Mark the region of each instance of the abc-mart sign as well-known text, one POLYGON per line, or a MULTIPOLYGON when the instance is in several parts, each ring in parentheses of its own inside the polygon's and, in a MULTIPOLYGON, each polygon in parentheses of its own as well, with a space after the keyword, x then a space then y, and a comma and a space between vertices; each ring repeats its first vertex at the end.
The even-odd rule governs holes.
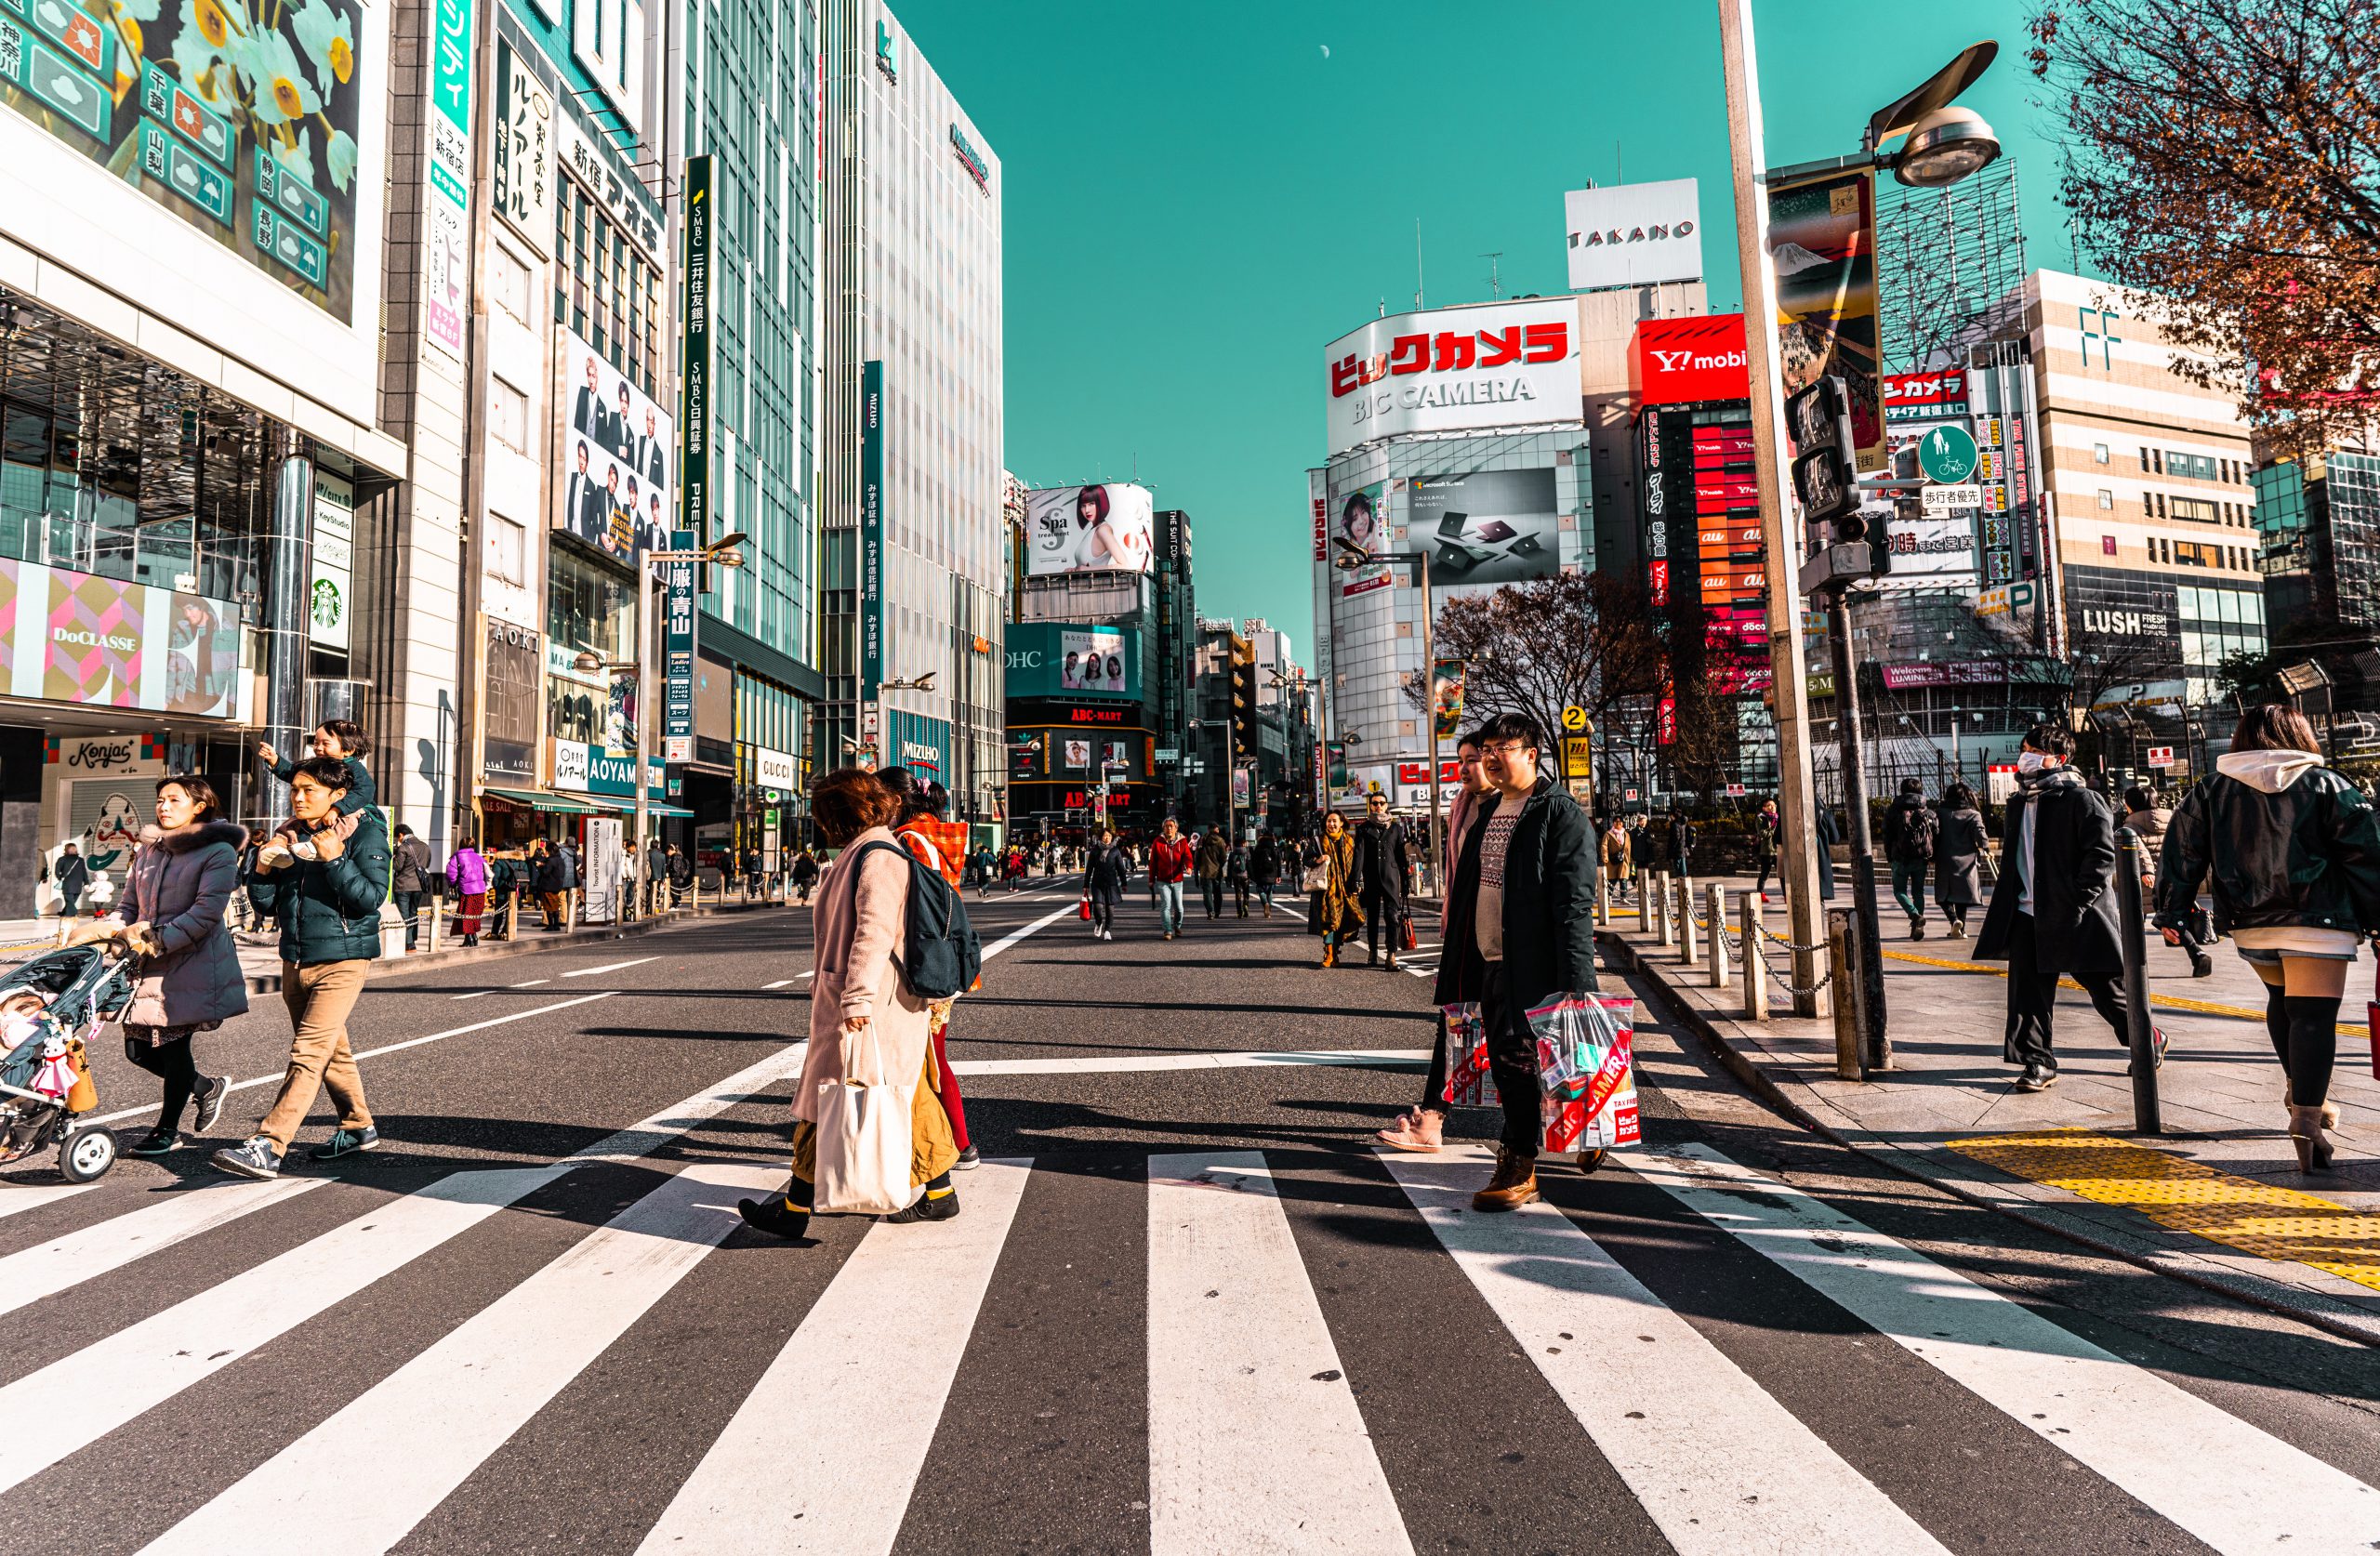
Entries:
POLYGON ((1359 444, 1397 435, 1583 421, 1576 303, 1566 297, 1421 311, 1381 318, 1333 342, 1327 349, 1324 372, 1329 453, 1333 456, 1359 444))

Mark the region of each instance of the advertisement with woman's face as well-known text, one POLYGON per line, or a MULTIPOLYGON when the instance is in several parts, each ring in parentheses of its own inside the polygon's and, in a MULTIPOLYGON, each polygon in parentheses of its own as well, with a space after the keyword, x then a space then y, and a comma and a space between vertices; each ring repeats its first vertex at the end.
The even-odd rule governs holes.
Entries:
POLYGON ((1029 491, 1027 494, 1028 574, 1038 576, 1075 572, 1118 571, 1145 574, 1153 562, 1153 496, 1145 487, 1125 481, 1029 491))

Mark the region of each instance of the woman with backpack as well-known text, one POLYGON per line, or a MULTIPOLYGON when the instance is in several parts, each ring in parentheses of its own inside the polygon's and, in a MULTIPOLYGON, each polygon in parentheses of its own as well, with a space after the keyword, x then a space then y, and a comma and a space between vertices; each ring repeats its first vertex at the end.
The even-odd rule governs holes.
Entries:
MULTIPOLYGON (((900 806, 896 837, 919 863, 938 873, 957 892, 962 885, 968 830, 966 824, 945 821, 948 806, 947 791, 938 782, 918 780, 907 769, 898 766, 880 770, 877 775, 900 806)), ((962 1170, 980 1164, 980 1155, 970 1141, 959 1088, 946 1055, 946 1029, 956 997, 934 1001, 931 1009, 930 1034, 933 1062, 938 1071, 938 1090, 959 1154, 956 1166, 962 1170)))
POLYGON ((1281 851, 1270 829, 1260 830, 1249 862, 1250 878, 1262 907, 1262 916, 1268 919, 1272 916, 1274 892, 1279 879, 1282 859, 1281 851))
POLYGON ((813 918, 815 972, 811 994, 810 1036, 800 1083, 794 1088, 792 1176, 780 1194, 738 1203, 743 1220, 760 1231, 788 1239, 802 1236, 813 1209, 819 1145, 814 1101, 822 1086, 878 1076, 845 1074, 846 1051, 877 1062, 883 1077, 919 1076, 919 1096, 911 1115, 911 1186, 922 1189, 912 1205, 883 1219, 892 1223, 947 1220, 959 1213, 950 1174, 959 1154, 944 1109, 932 1101, 939 1076, 931 1033, 932 1002, 909 988, 892 960, 906 941, 912 865, 878 843, 900 847, 892 829, 900 803, 876 773, 853 767, 822 778, 812 796, 812 819, 825 843, 840 851, 824 877, 813 918))
POLYGON ((2337 1019, 2348 972, 2365 938, 2380 937, 2380 825, 2370 802, 2347 777, 2323 764, 2310 723, 2294 707, 2268 703, 2245 710, 2215 775, 2193 788, 2168 824, 2160 865, 2157 924, 2169 929, 2187 925, 2202 883, 2211 881, 2215 930, 2228 935, 2268 988, 2267 1029, 2284 1072, 2289 1134, 2302 1172, 2330 1167, 2334 1150, 2325 1133, 2339 1118, 2327 1095, 2335 1058, 2337 1019))

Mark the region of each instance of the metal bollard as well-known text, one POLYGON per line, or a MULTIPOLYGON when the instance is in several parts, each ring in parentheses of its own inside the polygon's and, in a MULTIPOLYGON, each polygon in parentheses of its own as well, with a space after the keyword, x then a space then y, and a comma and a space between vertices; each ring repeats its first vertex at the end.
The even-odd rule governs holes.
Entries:
POLYGON ((1668 948, 1675 943, 1675 927, 1673 923, 1668 877, 1662 873, 1656 873, 1647 879, 1646 894, 1653 905, 1656 917, 1657 944, 1668 948))
POLYGON ((1743 950, 1744 1017, 1749 1022, 1765 1022, 1768 1018, 1768 995, 1765 959, 1761 939, 1764 919, 1757 893, 1747 893, 1739 902, 1740 932, 1743 950))
POLYGON ((1731 983, 1730 957, 1727 945, 1726 895, 1725 887, 1714 884, 1705 887, 1706 918, 1710 932, 1709 959, 1709 987, 1726 990, 1731 983))
POLYGON ((2130 1070, 2136 1133, 2150 1135, 2162 1134, 2160 1081, 2154 1053, 2154 1037, 2147 982, 2144 907, 2141 897, 2140 874, 2143 864, 2139 836, 2126 826, 2118 830, 2119 854, 2115 868, 2122 976, 2128 1028, 2127 1039, 2132 1057, 2130 1070))
POLYGON ((1594 912, 1594 922, 1598 928, 1608 928, 1611 921, 1610 892, 1610 882, 1607 875, 1599 874, 1594 912))
POLYGON ((1681 966, 1693 967, 1701 961, 1700 940, 1693 902, 1686 883, 1681 879, 1675 886, 1675 900, 1680 930, 1681 950, 1679 959, 1681 966))
POLYGON ((1837 996, 1833 1007, 1837 1078, 1855 1082, 1863 1078, 1860 1062, 1860 1029, 1857 986, 1856 915, 1849 909, 1828 909, 1826 915, 1831 985, 1837 996))
POLYGON ((443 916, 441 901, 433 895, 430 903, 430 913, 425 943, 427 954, 434 956, 438 951, 441 935, 441 925, 443 916))

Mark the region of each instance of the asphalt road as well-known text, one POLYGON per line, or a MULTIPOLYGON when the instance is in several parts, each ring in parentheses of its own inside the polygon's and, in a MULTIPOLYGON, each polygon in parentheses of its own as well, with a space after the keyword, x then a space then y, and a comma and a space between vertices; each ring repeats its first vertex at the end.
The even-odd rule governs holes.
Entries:
MULTIPOLYGON (((271 1097, 289 1030, 276 1001, 200 1040, 207 1065, 245 1081, 211 1140, 68 1193, 43 1162, 0 1179, 0 1550, 72 1550, 1084 1552, 2368 1550, 2380 1541, 2380 1373, 2372 1352, 2098 1257, 1877 1170, 1781 1123, 1649 1017, 1637 1032, 1646 1142, 1595 1176, 1547 1170, 1546 1206, 1498 1219, 1462 1210, 1486 1160, 1375 1155, 1368 1134, 1421 1089, 1410 1062, 1313 1062, 1333 1053, 1425 1049, 1434 1029, 1422 982, 1359 967, 1323 972, 1300 919, 1204 921, 1170 944, 1136 896, 1113 943, 1091 941, 1067 892, 991 896, 975 913, 996 959, 952 1027, 981 1168, 959 1177, 962 1216, 929 1228, 823 1217, 799 1246, 740 1230, 732 1203, 781 1177, 787 1086, 809 1020, 807 913, 769 911, 371 983, 352 1026, 385 1148, 327 1172, 298 1164, 273 1186, 218 1181, 205 1151, 242 1137, 271 1097)), ((152 1102, 154 1082, 103 1053, 102 1114, 152 1102)), ((1454 1131, 1475 1143, 1493 1120, 1465 1112, 1454 1131)))

